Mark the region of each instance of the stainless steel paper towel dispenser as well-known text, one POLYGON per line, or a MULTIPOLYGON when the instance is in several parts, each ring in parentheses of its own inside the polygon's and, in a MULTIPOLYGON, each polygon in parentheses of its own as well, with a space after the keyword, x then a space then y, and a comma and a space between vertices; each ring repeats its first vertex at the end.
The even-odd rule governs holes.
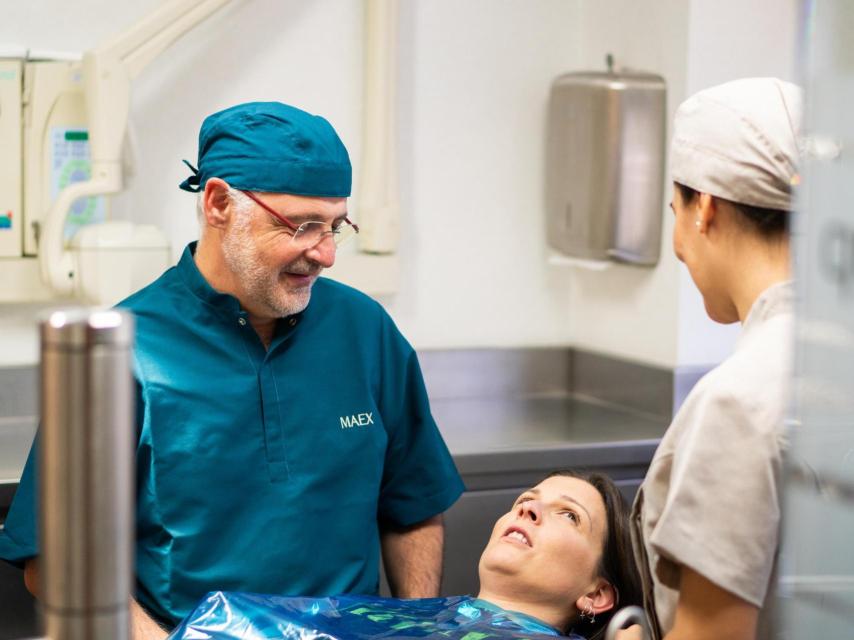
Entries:
POLYGON ((654 265, 659 260, 663 203, 666 109, 666 91, 664 79, 657 75, 638 72, 580 72, 562 75, 555 80, 551 88, 547 137, 546 198, 548 241, 551 247, 569 256, 592 260, 610 260, 641 265, 654 265))

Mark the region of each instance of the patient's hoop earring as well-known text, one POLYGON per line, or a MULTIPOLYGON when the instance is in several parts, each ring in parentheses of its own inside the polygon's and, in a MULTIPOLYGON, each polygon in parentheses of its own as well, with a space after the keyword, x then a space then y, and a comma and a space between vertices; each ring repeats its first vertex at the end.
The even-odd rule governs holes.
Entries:
POLYGON ((590 623, 595 623, 595 614, 592 608, 593 607, 589 605, 581 612, 580 617, 582 621, 587 621, 590 623))

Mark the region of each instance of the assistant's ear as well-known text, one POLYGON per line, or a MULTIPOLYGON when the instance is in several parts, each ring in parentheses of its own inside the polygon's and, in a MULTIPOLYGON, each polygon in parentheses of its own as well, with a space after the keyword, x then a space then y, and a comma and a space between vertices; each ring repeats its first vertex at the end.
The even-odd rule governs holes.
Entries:
POLYGON ((203 196, 203 204, 204 214, 206 222, 209 226, 221 229, 227 227, 231 213, 231 200, 228 194, 229 187, 226 182, 218 178, 209 178, 205 185, 203 196))
POLYGON ((593 588, 593 589, 578 598, 575 604, 579 612, 590 612, 597 614, 611 610, 617 605, 617 593, 615 588, 610 583, 603 579, 598 579, 593 588))
POLYGON ((696 226, 701 234, 707 233, 710 226, 712 225, 717 213, 717 202, 712 195, 705 193, 700 193, 698 198, 696 198, 696 226))

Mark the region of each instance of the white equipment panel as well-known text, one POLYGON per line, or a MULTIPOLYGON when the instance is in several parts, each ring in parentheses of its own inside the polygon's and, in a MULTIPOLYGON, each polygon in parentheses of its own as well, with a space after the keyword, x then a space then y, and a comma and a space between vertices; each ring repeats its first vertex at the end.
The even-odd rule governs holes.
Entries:
POLYGON ((0 59, 0 257, 18 257, 22 256, 23 222, 21 180, 21 118, 22 64, 20 60, 0 59))
MULTIPOLYGON (((63 187, 72 182, 88 180, 90 168, 88 133, 80 63, 75 61, 28 61, 24 70, 24 116, 23 139, 25 164, 23 172, 24 186, 24 255, 35 256, 38 252, 38 230, 51 204, 63 187)), ((84 224, 103 221, 107 215, 105 198, 80 199, 72 208, 64 232, 66 242, 84 224)))
MULTIPOLYGON (((51 201, 55 200, 59 194, 68 184, 88 180, 91 174, 91 169, 88 130, 74 127, 55 126, 51 128, 49 135, 49 143, 52 158, 49 177, 51 201)), ((85 225, 106 220, 105 197, 89 197, 78 199, 69 211, 64 230, 64 238, 68 242, 80 228, 85 225)))

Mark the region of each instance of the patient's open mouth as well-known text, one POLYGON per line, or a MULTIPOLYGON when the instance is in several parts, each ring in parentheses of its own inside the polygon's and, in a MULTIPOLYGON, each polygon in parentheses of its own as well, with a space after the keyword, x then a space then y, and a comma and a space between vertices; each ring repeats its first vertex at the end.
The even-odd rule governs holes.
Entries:
POLYGON ((526 533, 522 529, 515 527, 511 527, 505 533, 503 537, 507 539, 521 543, 529 547, 533 546, 532 545, 526 533))

